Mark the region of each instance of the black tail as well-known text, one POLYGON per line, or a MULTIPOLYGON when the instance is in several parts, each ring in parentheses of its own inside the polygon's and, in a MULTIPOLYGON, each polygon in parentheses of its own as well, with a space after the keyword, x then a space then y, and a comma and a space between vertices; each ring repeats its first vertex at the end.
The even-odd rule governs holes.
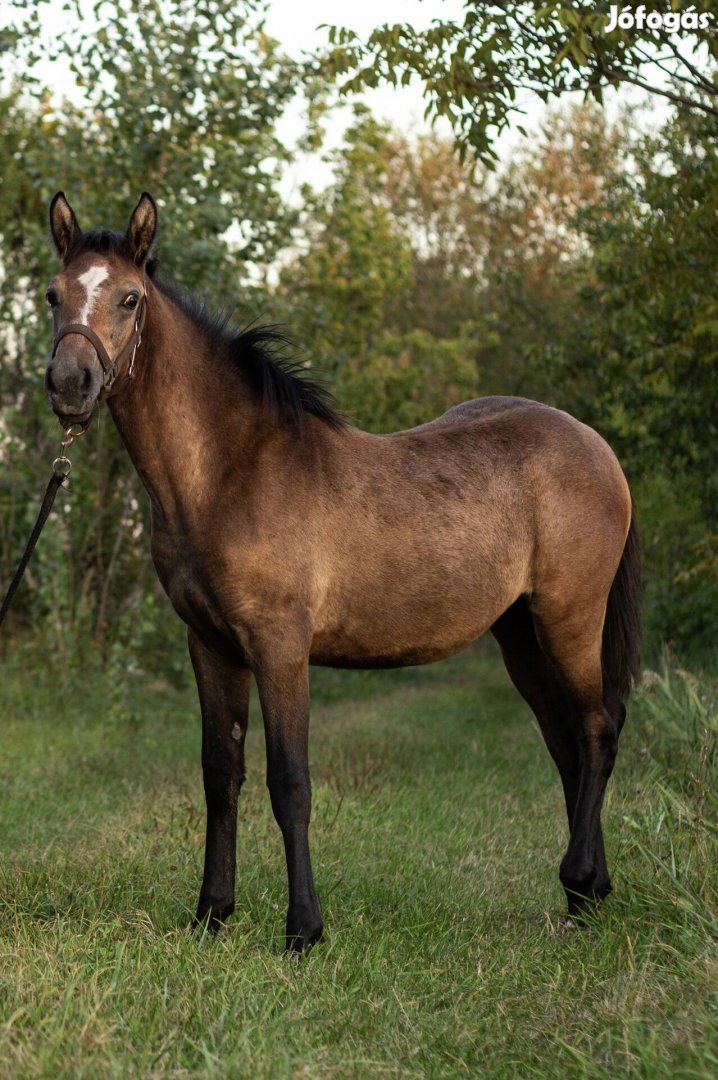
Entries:
POLYGON ((621 560, 608 597, 602 644, 602 663, 605 680, 622 701, 626 699, 639 674, 640 668, 641 624, 641 557, 639 536, 633 507, 631 521, 621 560))

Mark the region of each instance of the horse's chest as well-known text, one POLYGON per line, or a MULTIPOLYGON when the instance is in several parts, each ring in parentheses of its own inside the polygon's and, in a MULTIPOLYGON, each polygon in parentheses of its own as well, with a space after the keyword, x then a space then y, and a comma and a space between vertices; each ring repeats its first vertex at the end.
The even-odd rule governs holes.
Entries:
POLYGON ((189 544, 167 533, 157 531, 153 533, 151 550, 153 561, 163 588, 177 613, 189 626, 200 632, 209 624, 218 630, 224 622, 221 597, 221 590, 218 586, 217 575, 211 572, 212 559, 192 550, 189 544))

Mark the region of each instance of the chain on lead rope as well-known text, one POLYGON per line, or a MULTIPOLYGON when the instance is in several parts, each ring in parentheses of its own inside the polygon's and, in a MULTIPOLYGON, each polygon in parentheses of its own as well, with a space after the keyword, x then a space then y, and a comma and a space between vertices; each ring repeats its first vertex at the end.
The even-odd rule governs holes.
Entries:
POLYGON ((52 465, 53 473, 57 476, 67 480, 72 468, 72 463, 66 453, 70 448, 75 440, 86 433, 87 428, 80 424, 73 424, 65 430, 65 438, 61 443, 61 454, 53 460, 52 465))

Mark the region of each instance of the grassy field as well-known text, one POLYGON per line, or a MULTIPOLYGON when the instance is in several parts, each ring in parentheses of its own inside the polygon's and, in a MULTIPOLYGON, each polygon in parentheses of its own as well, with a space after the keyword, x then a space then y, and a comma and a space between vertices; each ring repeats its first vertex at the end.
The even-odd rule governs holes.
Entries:
POLYGON ((47 665, 19 661, 3 674, 0 822, 0 1077, 206 1076, 211 1077, 637 1077, 714 1078, 718 1073, 718 816, 715 686, 679 676, 657 678, 634 702, 607 802, 607 844, 616 890, 589 930, 566 930, 557 871, 566 840, 560 785, 529 714, 488 645, 431 668, 396 673, 316 673, 312 735, 315 805, 312 834, 315 870, 328 936, 306 961, 282 955, 285 885, 282 849, 265 790, 261 725, 254 711, 240 818, 237 913, 216 941, 187 932, 200 880, 203 828, 198 721, 193 691, 137 676, 128 690, 88 675, 59 690, 47 665))

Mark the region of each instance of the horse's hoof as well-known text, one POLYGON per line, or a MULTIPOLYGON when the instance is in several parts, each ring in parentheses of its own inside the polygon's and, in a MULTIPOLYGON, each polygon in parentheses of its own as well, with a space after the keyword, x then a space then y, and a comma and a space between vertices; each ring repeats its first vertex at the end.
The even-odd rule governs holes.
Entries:
POLYGON ((207 931, 214 935, 218 934, 234 910, 234 903, 223 905, 199 905, 192 924, 194 930, 202 932, 207 931))
POLYGON ((573 889, 565 888, 566 894, 569 920, 574 920, 577 925, 585 925, 585 916, 595 912, 599 906, 612 890, 611 882, 607 880, 590 886, 583 891, 578 887, 573 889))
POLYGON ((303 929, 293 933, 287 930, 285 951, 290 954, 295 955, 308 955, 312 948, 323 938, 323 926, 320 922, 319 926, 310 932, 308 932, 303 929))

